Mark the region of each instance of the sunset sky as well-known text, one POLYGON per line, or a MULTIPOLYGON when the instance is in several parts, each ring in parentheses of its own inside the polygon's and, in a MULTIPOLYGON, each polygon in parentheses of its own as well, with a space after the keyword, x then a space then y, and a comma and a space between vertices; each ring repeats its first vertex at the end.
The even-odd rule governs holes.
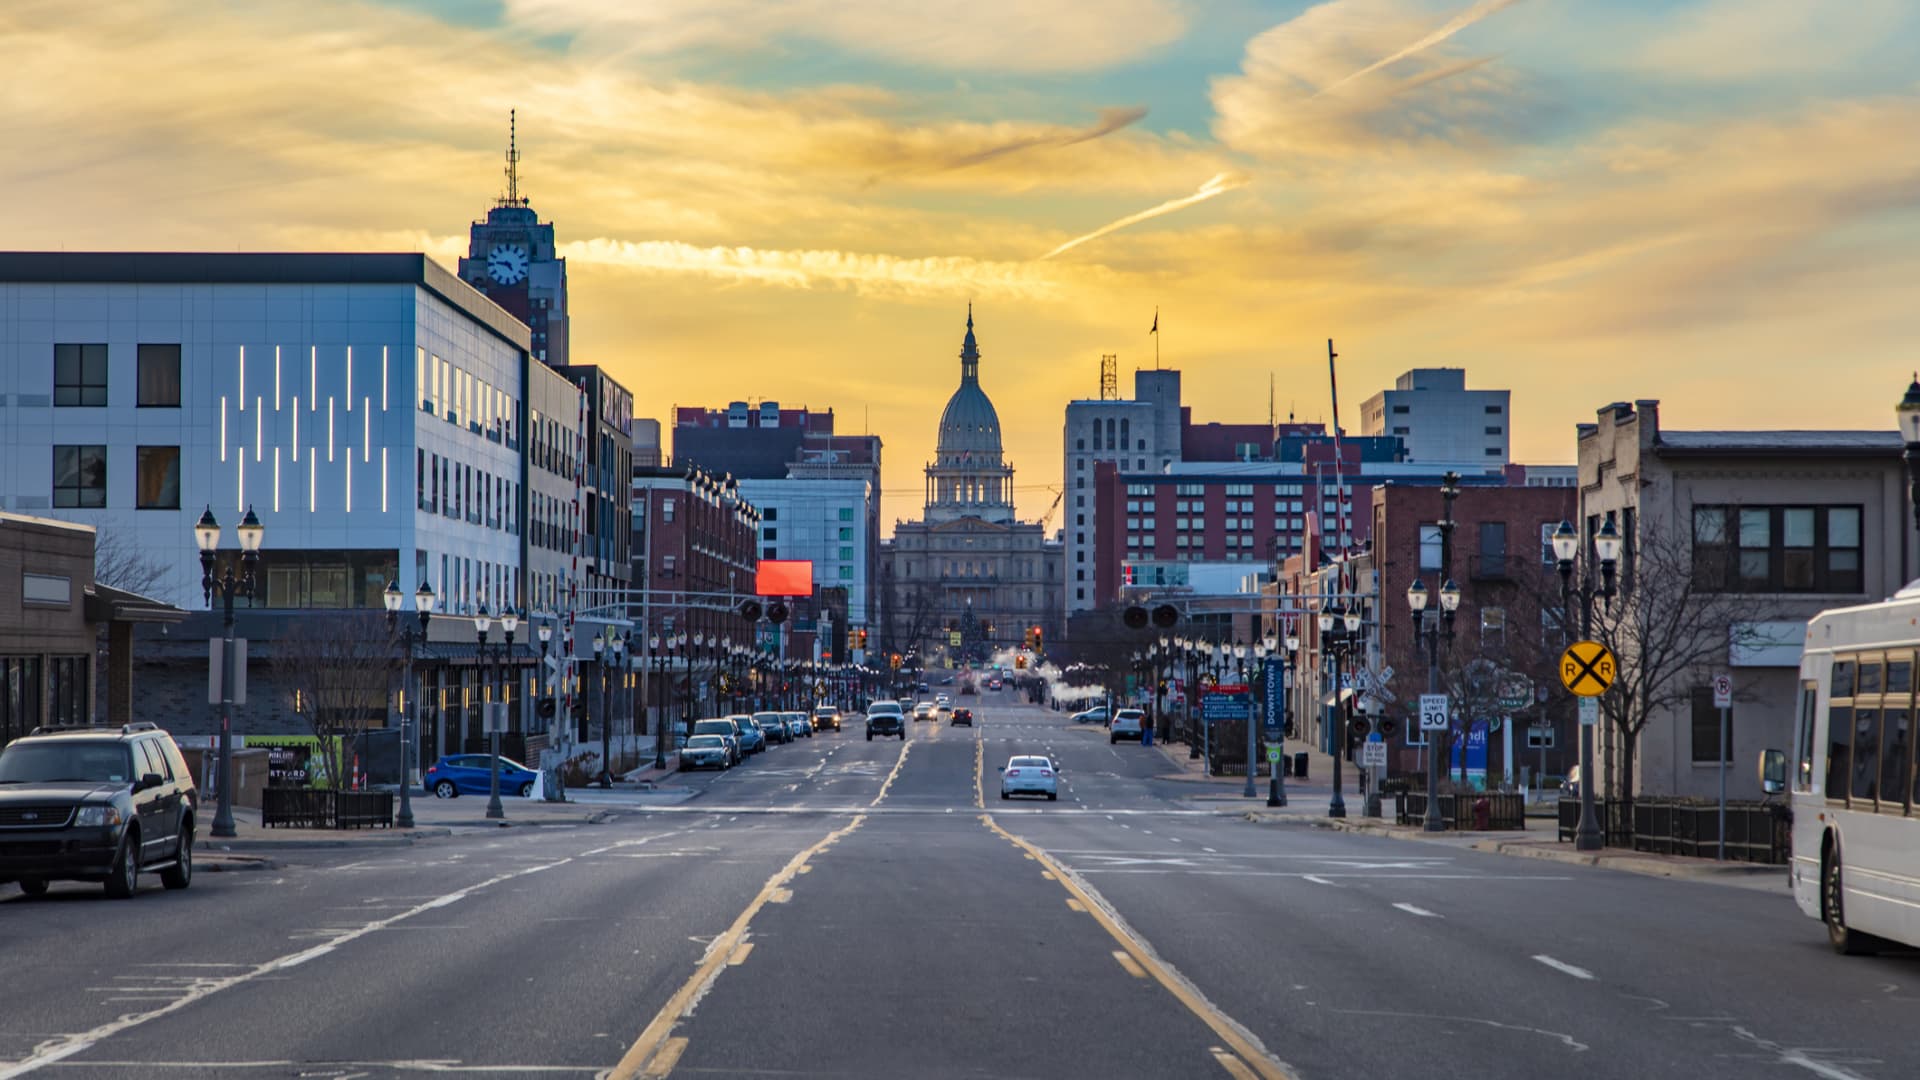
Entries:
POLYGON ((1668 427, 1892 427, 1891 411, 1920 355, 1920 6, 1909 1, 1337 0, 1319 5, 1192 0, 398 0, 388 3, 13 0, 0 6, 0 108, 7 119, 0 243, 12 249, 425 250, 451 267, 472 220, 499 194, 508 109, 518 109, 523 186, 569 256, 575 361, 606 365, 633 388, 642 415, 745 397, 836 410, 842 431, 874 430, 886 439, 886 517, 914 517, 939 410, 956 382, 966 304, 975 303, 984 383, 1001 415, 1023 514, 1038 515, 1059 481, 1064 400, 1096 395, 1100 354, 1119 354, 1123 389, 1153 359, 1156 306, 1165 365, 1181 368, 1198 419, 1262 421, 1273 374, 1281 417, 1327 418, 1326 338, 1341 351, 1342 420, 1357 431, 1359 402, 1410 366, 1466 366, 1470 385, 1513 389, 1516 461, 1570 462, 1574 426, 1612 399, 1660 398, 1668 427))

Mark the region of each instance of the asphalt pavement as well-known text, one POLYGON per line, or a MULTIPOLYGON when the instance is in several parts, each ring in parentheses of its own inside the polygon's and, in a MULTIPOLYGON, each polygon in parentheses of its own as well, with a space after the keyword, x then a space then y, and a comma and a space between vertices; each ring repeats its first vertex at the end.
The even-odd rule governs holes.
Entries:
POLYGON ((1309 820, 1247 821, 1246 806, 1172 777, 1165 755, 996 694, 974 700, 978 728, 910 723, 907 740, 866 740, 859 725, 772 749, 732 771, 675 776, 673 797, 607 792, 534 828, 444 828, 405 843, 277 850, 265 870, 200 876, 187 892, 166 892, 152 879, 131 902, 105 901, 97 886, 64 884, 37 900, 0 885, 0 964, 9 988, 0 1011, 0 1077, 48 1076, 1057 1077, 1793 1077, 1881 1080, 1920 1076, 1920 1047, 1903 1034, 1920 996, 1920 961, 1910 955, 1840 958, 1784 895, 1317 828, 1309 820), (1000 801, 996 765, 1035 752, 1062 764, 1059 801, 1000 801))

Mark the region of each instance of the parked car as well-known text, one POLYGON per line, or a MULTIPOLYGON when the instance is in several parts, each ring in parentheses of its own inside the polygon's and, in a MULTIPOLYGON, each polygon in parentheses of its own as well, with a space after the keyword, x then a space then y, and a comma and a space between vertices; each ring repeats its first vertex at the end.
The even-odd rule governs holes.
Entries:
POLYGON ((730 768, 733 762, 733 749, 729 745, 725 736, 714 734, 695 734, 679 750, 679 768, 683 771, 690 771, 697 768, 713 768, 724 771, 730 768))
POLYGON ((1122 739, 1130 739, 1142 742, 1145 722, 1143 710, 1132 708, 1123 708, 1116 711, 1108 728, 1110 736, 1110 744, 1116 743, 1122 739))
POLYGON ((741 750, 743 757, 764 752, 768 747, 767 738, 758 726, 753 716, 746 714, 736 714, 727 718, 734 723, 739 736, 741 750))
POLYGON ((795 736, 782 714, 774 712, 754 713, 751 719, 770 744, 783 744, 791 742, 795 736))
POLYGON ((959 726, 963 724, 970 727, 974 726, 972 708, 962 707, 952 710, 950 726, 959 726))
MULTIPOLYGON (((491 791, 491 756, 486 754, 445 755, 430 765, 423 776, 423 787, 440 798, 453 798, 463 794, 489 795, 491 791)), ((499 760, 500 775, 499 789, 502 794, 529 797, 534 793, 537 773, 512 759, 502 756, 499 760)))
POLYGON ((101 882, 110 898, 134 896, 141 871, 158 871, 167 889, 185 889, 191 885, 199 795, 191 772, 170 735, 149 721, 117 727, 39 728, 0 749, 0 884, 12 881, 30 896, 43 895, 53 880, 101 882))
POLYGON ((1095 707, 1072 715, 1071 720, 1076 723, 1088 723, 1105 725, 1108 721, 1108 710, 1104 707, 1095 707))
POLYGON ((914 721, 931 720, 935 718, 936 705, 928 701, 921 701, 914 706, 913 715, 914 721))
POLYGON ((817 730, 829 728, 836 732, 841 730, 842 720, 840 712, 836 706, 817 706, 814 711, 814 724, 817 730))
POLYGON ((814 733, 814 726, 808 715, 802 712, 782 712, 781 716, 786 722, 790 730, 795 738, 811 738, 814 733))
POLYGON ((730 766, 739 764, 744 758, 738 728, 730 719, 713 718, 700 720, 694 724, 693 735, 711 734, 720 736, 724 739, 729 750, 730 766))
POLYGON ((869 742, 877 735, 895 736, 904 741, 906 728, 905 719, 899 702, 892 700, 880 700, 869 704, 866 711, 866 735, 869 742))
POLYGON ((1057 776, 1059 771, 1049 758, 1036 756, 1016 756, 1011 758, 1006 766, 1001 767, 1002 780, 1001 799, 1006 800, 1017 794, 1043 795, 1050 801, 1057 801, 1057 776))

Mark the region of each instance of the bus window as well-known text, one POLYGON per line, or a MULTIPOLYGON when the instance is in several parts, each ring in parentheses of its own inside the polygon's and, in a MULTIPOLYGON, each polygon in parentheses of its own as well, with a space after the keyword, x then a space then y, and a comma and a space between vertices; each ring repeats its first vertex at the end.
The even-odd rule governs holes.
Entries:
POLYGON ((1912 713, 1908 708, 1890 708, 1884 710, 1881 744, 1882 765, 1879 791, 1882 802, 1890 806, 1906 803, 1909 792, 1907 778, 1910 765, 1910 736, 1912 713))
MULTIPOLYGON (((1825 788, 1826 798, 1834 800, 1843 800, 1847 795, 1849 744, 1853 721, 1851 706, 1836 706, 1830 707, 1828 719, 1828 756, 1825 788)), ((1835 664, 1836 672, 1841 665, 1835 664)))
POLYGON ((1858 684, 1855 694, 1861 696, 1882 693, 1882 665, 1877 661, 1861 662, 1858 672, 1858 684))
POLYGON ((1832 670, 1830 699, 1849 698, 1854 695, 1854 661, 1835 660, 1832 670))
MULTIPOLYGON (((1877 797, 1879 774, 1879 710, 1872 708, 1857 708, 1854 714, 1850 793, 1854 799, 1870 801, 1877 797)), ((1865 670, 1863 666, 1863 683, 1865 670)))
POLYGON ((1911 693, 1913 664, 1910 659, 1888 661, 1886 672, 1886 693, 1904 695, 1911 693))
POLYGON ((1817 682, 1808 682, 1803 685, 1799 721, 1797 747, 1797 768, 1795 784, 1796 790, 1810 792, 1812 787, 1813 752, 1817 722, 1817 682))

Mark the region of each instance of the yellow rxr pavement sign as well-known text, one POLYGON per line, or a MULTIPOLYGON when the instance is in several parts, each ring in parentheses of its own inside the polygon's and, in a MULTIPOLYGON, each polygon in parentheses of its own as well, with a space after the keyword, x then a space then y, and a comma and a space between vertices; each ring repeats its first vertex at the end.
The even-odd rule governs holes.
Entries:
POLYGON ((1598 696, 1609 688, 1617 675, 1617 664, 1614 654, 1604 645, 1596 641, 1582 640, 1570 644, 1563 654, 1560 663, 1560 673, 1564 686, 1573 694, 1584 697, 1598 696))

